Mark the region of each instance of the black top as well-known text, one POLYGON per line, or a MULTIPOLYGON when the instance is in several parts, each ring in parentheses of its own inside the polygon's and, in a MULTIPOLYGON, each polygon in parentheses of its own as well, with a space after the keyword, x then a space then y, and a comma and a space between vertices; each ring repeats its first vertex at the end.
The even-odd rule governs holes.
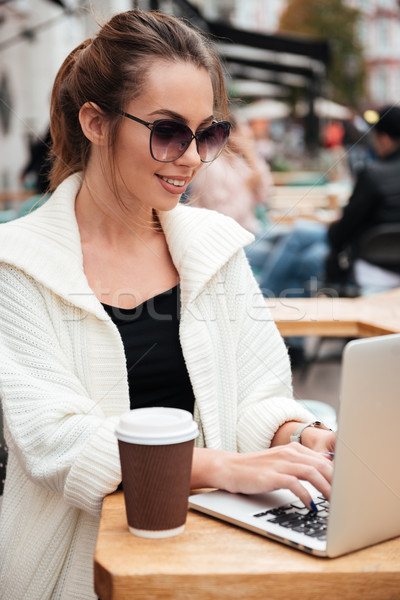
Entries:
POLYGON ((180 295, 179 285, 148 300, 133 309, 123 309, 103 304, 106 311, 119 330, 126 354, 131 409, 156 406, 172 407, 187 410, 193 414, 194 406, 194 396, 180 345, 179 334, 180 295))

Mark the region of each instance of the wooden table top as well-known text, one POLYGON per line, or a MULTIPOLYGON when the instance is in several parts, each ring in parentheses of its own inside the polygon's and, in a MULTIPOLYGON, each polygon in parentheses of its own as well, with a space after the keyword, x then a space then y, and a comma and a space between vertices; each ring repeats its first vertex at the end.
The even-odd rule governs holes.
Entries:
POLYGON ((105 498, 95 554, 95 591, 102 600, 188 600, 283 600, 294 598, 305 600, 351 600, 394 600, 400 598, 400 537, 336 559, 316 558, 256 534, 190 510, 184 532, 176 537, 158 540, 142 539, 129 533, 125 513, 123 494, 119 492, 105 498))
POLYGON ((396 333, 400 333, 400 287, 388 292, 365 297, 351 298, 330 298, 326 297, 310 298, 271 298, 265 299, 278 328, 283 336, 304 336, 308 335, 342 337, 366 337, 396 333))
POLYGON ((268 216, 270 220, 276 223, 285 224, 292 223, 301 218, 327 224, 329 224, 341 217, 343 207, 347 204, 351 191, 352 187, 345 182, 333 182, 322 185, 278 185, 273 188, 268 199, 268 216))
POLYGON ((16 190, 0 191, 0 208, 3 208, 4 203, 15 203, 19 204, 31 197, 36 193, 34 190, 30 190, 20 189, 21 190, 16 190))
POLYGON ((282 225, 292 225, 299 219, 305 219, 319 223, 329 225, 338 219, 340 215, 337 210, 326 209, 322 208, 314 209, 307 208, 284 210, 274 208, 268 211, 268 217, 273 224, 282 225))

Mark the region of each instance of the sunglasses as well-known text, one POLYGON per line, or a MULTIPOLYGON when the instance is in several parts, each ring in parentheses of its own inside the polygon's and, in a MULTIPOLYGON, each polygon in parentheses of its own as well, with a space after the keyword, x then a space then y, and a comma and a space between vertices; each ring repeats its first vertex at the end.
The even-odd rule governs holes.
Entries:
POLYGON ((145 126, 151 131, 150 136, 150 152, 153 159, 160 162, 173 162, 182 156, 188 148, 194 138, 196 142, 197 151, 203 163, 210 163, 218 157, 227 143, 231 127, 230 123, 226 121, 213 122, 212 125, 195 133, 185 124, 178 121, 167 119, 162 119, 151 122, 147 122, 121 110, 114 108, 102 103, 96 103, 101 107, 128 118, 145 126))

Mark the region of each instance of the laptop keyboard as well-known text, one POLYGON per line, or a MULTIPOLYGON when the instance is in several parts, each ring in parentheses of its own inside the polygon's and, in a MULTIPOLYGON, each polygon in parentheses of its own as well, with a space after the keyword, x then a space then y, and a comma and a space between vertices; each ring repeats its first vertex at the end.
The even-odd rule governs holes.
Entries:
POLYGON ((316 513, 310 510, 300 501, 254 514, 253 516, 259 518, 266 517, 268 521, 304 534, 315 539, 322 540, 326 539, 327 520, 329 509, 329 502, 321 496, 315 502, 318 510, 316 513))

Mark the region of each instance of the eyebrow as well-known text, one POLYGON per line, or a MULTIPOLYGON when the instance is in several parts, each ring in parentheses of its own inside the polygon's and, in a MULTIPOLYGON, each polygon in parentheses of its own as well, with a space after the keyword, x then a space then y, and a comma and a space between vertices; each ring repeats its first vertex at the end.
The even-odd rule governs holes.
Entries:
MULTIPOLYGON (((181 115, 170 110, 166 109, 158 109, 160 110, 156 110, 149 114, 149 116, 156 115, 154 114, 160 115, 164 115, 170 118, 175 120, 184 122, 186 124, 188 123, 187 119, 186 119, 181 115)), ((200 126, 214 120, 214 115, 210 115, 209 117, 204 119, 200 124, 200 126)))

